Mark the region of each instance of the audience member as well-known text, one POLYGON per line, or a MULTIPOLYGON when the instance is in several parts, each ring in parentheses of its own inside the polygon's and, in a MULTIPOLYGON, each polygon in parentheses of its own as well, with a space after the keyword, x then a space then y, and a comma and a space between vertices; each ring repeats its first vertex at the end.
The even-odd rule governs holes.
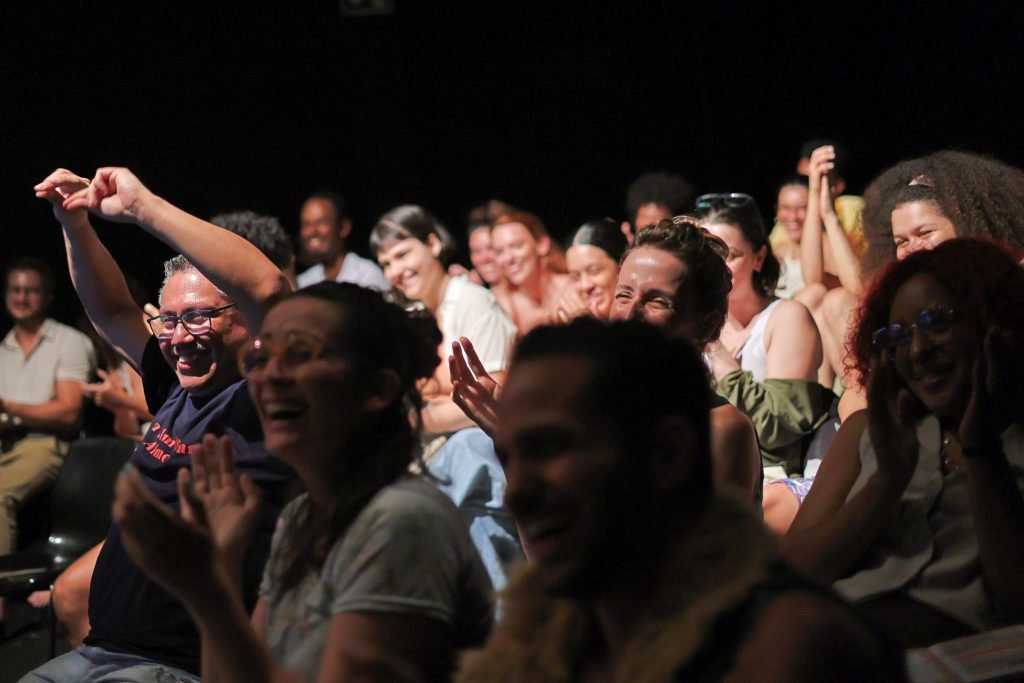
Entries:
MULTIPOLYGON (((50 200, 63 228, 72 280, 91 320, 103 335, 142 374, 147 401, 156 416, 130 462, 149 491, 168 506, 180 504, 172 473, 187 465, 203 433, 228 435, 234 445, 239 469, 267 489, 258 532, 245 561, 246 596, 251 597, 269 547, 269 537, 289 474, 284 466, 268 458, 256 412, 237 367, 237 356, 247 339, 247 327, 258 326, 271 301, 289 288, 283 276, 258 249, 240 237, 191 216, 153 194, 126 168, 101 168, 91 182, 60 168, 35 187, 37 196, 50 200), (86 209, 110 221, 133 222, 182 253, 165 264, 165 280, 160 296, 160 315, 144 321, 119 268, 90 225, 86 209)), ((174 676, 183 681, 198 681, 200 637, 182 605, 142 574, 127 555, 118 524, 113 525, 98 553, 89 592, 89 633, 83 646, 27 674, 25 681, 76 680, 101 672, 138 677, 174 676)))
POLYGON ((506 285, 498 295, 498 299, 520 333, 524 334, 537 325, 556 320, 559 297, 568 283, 567 277, 549 268, 549 255, 552 250, 552 242, 542 222, 534 215, 524 211, 513 211, 497 217, 492 232, 492 242, 496 259, 504 274, 506 285))
MULTIPOLYGON (((57 478, 67 451, 69 439, 75 436, 82 417, 82 384, 88 381, 96 363, 93 346, 87 336, 46 316, 53 299, 53 276, 45 262, 32 258, 22 258, 9 264, 4 273, 5 305, 14 325, 0 343, 0 556, 17 549, 17 512, 24 502, 50 485, 57 478)), ((0 598, 0 631, 4 622, 3 598, 0 598)))
POLYGON ((982 240, 957 239, 910 255, 886 268, 868 291, 851 339, 852 360, 867 391, 867 409, 844 422, 785 541, 786 554, 797 567, 830 581, 846 596, 861 602, 879 628, 904 647, 915 647, 1024 619, 1024 438, 1021 394, 1024 378, 1017 356, 1024 333, 1024 273, 1018 265, 1019 256, 982 240))
POLYGON ((443 680, 453 665, 455 650, 482 642, 491 624, 490 584, 458 512, 447 498, 422 477, 406 475, 418 440, 409 420, 409 405, 419 406, 415 381, 430 376, 438 362, 435 345, 414 328, 401 309, 383 301, 379 294, 350 284, 323 283, 300 291, 274 306, 243 358, 251 395, 263 423, 267 449, 295 467, 308 491, 285 508, 250 623, 237 592, 240 543, 254 524, 259 494, 248 478, 236 479, 230 443, 208 436, 195 458, 191 479, 186 470, 179 471, 178 488, 184 504, 182 517, 155 500, 135 472, 119 479, 114 515, 133 559, 186 605, 195 618, 203 638, 203 679, 222 683, 282 680, 286 671, 303 680, 443 680))
POLYGON ((775 227, 769 237, 771 248, 780 265, 780 274, 775 291, 777 298, 792 299, 804 286, 801 264, 800 244, 808 203, 808 189, 806 179, 794 177, 784 181, 779 187, 775 206, 776 212, 775 227))
MULTIPOLYGON (((371 232, 370 244, 391 283, 407 298, 419 301, 436 317, 442 333, 439 355, 446 356, 454 341, 466 336, 477 340, 482 366, 499 381, 503 381, 516 330, 491 292, 472 283, 466 275, 450 277, 443 264, 449 252, 450 237, 446 229, 429 212, 418 206, 404 205, 385 213, 371 232)), ((453 386, 448 364, 440 364, 428 381, 420 383, 419 392, 426 404, 422 412, 422 427, 433 440, 427 456, 430 471, 464 514, 492 581, 499 589, 506 581, 505 565, 522 557, 517 531, 503 506, 505 480, 489 437, 480 431, 452 399, 453 386)))
POLYGON ((728 297, 728 313, 719 341, 708 347, 707 355, 718 392, 752 419, 758 435, 766 479, 773 480, 802 471, 805 440, 826 420, 833 395, 816 381, 822 354, 820 337, 808 310, 801 303, 775 298, 773 294, 780 267, 769 249, 763 223, 753 198, 745 193, 705 195, 698 199, 698 211, 702 224, 727 245, 726 263, 732 274, 732 287, 728 297))
POLYGON ((335 192, 319 191, 307 198, 301 210, 299 239, 301 252, 305 260, 313 262, 312 266, 297 276, 298 287, 304 287, 325 280, 353 283, 383 291, 390 289, 390 285, 377 265, 347 249, 347 241, 352 229, 351 220, 345 212, 346 205, 343 198, 335 192))
MULTIPOLYGON (((641 319, 653 325, 667 327, 671 332, 703 348, 717 339, 726 315, 731 276, 724 262, 725 246, 701 227, 695 219, 683 216, 642 229, 624 255, 609 316, 611 320, 641 319)), ((711 450, 714 484, 720 491, 737 490, 745 497, 760 502, 762 474, 760 453, 751 420, 722 397, 714 397, 711 413, 711 450)), ((497 424, 496 383, 480 365, 470 341, 464 338, 453 349, 455 355, 448 357, 455 386, 453 398, 486 431, 493 433, 497 424)))
POLYGON ((691 207, 694 194, 693 186, 681 176, 662 172, 651 172, 640 176, 631 183, 627 190, 626 199, 626 219, 621 226, 621 230, 631 244, 638 231, 647 226, 683 213, 691 207))
POLYGON ((667 338, 659 329, 636 322, 606 324, 584 317, 567 325, 537 328, 520 342, 501 401, 496 443, 508 476, 508 503, 521 527, 532 562, 504 594, 504 615, 484 650, 464 657, 458 682, 615 680, 653 682, 683 680, 836 681, 901 680, 901 663, 851 610, 825 590, 803 580, 779 562, 778 548, 746 505, 714 493, 709 452, 710 392, 700 354, 688 343, 667 338))
POLYGON ((569 285, 563 290, 557 312, 558 320, 564 322, 582 315, 590 315, 602 320, 607 320, 612 306, 619 263, 628 243, 618 226, 609 219, 587 221, 574 233, 566 254, 569 278, 569 285))
MULTIPOLYGON (((389 281, 409 299, 422 302, 436 317, 443 336, 442 353, 451 347, 451 343, 464 335, 473 338, 489 372, 503 376, 516 330, 491 292, 470 282, 466 276, 449 276, 443 264, 451 250, 451 238, 446 229, 426 209, 413 205, 402 205, 384 214, 371 232, 370 245, 389 281)), ((447 434, 473 425, 451 399, 451 380, 446 366, 442 364, 432 378, 420 388, 427 405, 423 411, 423 428, 429 434, 447 434)))
POLYGON ((928 249, 954 236, 990 236, 1024 251, 1024 229, 1020 220, 1024 213, 1024 171, 984 156, 963 152, 946 150, 900 163, 885 171, 872 182, 865 194, 864 227, 869 242, 864 259, 865 270, 870 273, 898 258, 920 249, 928 249))

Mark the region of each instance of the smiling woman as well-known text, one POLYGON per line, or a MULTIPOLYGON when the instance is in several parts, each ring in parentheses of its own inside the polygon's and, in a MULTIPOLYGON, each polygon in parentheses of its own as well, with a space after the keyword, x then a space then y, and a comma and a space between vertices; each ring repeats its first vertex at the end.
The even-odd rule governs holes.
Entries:
MULTIPOLYGON (((465 276, 449 276, 443 263, 453 247, 450 235, 435 217, 418 205, 402 205, 384 214, 371 232, 370 245, 389 281, 409 299, 421 301, 436 317, 443 337, 438 355, 447 359, 454 342, 464 336, 472 339, 484 366, 499 382, 503 379, 511 345, 515 336, 515 328, 491 292, 473 283, 465 276)), ((420 386, 427 405, 423 413, 424 430, 433 434, 451 433, 474 425, 451 400, 452 384, 447 364, 442 363, 430 381, 420 386)))
POLYGON ((878 617, 880 627, 905 647, 917 646, 1024 618, 1024 499, 1020 496, 1024 485, 1024 372, 1015 358, 1024 335, 1024 272, 1017 264, 1020 256, 992 243, 974 239, 956 239, 910 255, 885 269, 868 293, 852 337, 854 364, 868 390, 868 409, 844 422, 785 541, 787 555, 796 566, 836 583, 836 587, 878 617))

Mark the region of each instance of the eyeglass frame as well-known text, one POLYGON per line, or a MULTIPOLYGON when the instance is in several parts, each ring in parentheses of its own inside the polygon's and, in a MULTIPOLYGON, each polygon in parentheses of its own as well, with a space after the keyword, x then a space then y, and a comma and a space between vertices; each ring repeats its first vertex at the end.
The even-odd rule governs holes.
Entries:
POLYGON ((261 335, 254 338, 248 343, 246 349, 238 356, 239 371, 244 377, 248 377, 258 370, 262 371, 270 360, 276 358, 280 364, 292 370, 309 362, 321 359, 326 355, 337 357, 355 365, 364 365, 363 359, 355 354, 328 345, 318 337, 312 334, 293 331, 284 334, 284 340, 275 343, 268 335, 261 335), (290 361, 285 358, 290 343, 298 339, 312 344, 312 349, 310 357, 298 362, 290 361), (260 365, 251 364, 249 359, 254 351, 261 349, 264 344, 268 345, 266 349, 268 356, 260 365))
POLYGON ((695 208, 700 209, 708 209, 723 205, 728 208, 737 209, 756 204, 755 200, 753 196, 745 193, 732 192, 730 193, 707 193, 698 197, 695 202, 695 208))
POLYGON ((933 336, 943 334, 951 330, 959 317, 954 309, 941 305, 925 308, 919 315, 916 322, 909 325, 904 325, 900 323, 891 323, 877 329, 872 334, 872 347, 879 351, 887 349, 891 352, 895 352, 909 344, 915 331, 921 330, 930 343, 940 343, 946 340, 933 336), (922 325, 922 320, 926 315, 934 317, 938 313, 944 314, 946 319, 937 323, 934 320, 922 325), (892 341, 890 331, 894 327, 898 327, 903 332, 900 340, 892 341), (936 332, 931 329, 937 324, 946 325, 946 329, 936 332), (888 338, 882 342, 883 336, 888 338))
POLYGON ((180 323, 190 335, 197 336, 207 334, 211 331, 213 318, 219 313, 231 307, 236 307, 237 303, 229 303, 220 307, 187 311, 181 315, 161 314, 147 318, 150 329, 157 338, 166 339, 171 338, 180 323), (198 316, 206 318, 206 329, 196 330, 191 327, 196 324, 185 321, 186 316, 198 316), (153 324, 157 321, 164 321, 163 330, 158 330, 153 324), (171 320, 175 321, 168 333, 166 323, 171 320))

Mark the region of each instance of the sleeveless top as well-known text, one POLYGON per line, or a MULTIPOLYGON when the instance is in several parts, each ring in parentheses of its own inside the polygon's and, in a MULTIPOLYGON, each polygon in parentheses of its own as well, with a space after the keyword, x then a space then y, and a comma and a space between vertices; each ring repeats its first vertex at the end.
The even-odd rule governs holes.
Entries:
POLYGON ((739 357, 741 369, 751 372, 755 381, 759 383, 764 382, 766 372, 767 350, 764 339, 765 330, 768 322, 776 306, 783 300, 777 299, 767 306, 759 315, 746 340, 739 350, 739 357))

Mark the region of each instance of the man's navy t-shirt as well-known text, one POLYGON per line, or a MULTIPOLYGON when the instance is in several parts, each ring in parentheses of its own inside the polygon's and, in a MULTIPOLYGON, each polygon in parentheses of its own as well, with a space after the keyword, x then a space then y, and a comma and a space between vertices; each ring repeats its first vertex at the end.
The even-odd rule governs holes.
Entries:
MULTIPOLYGON (((238 472, 247 474, 264 490, 264 503, 260 527, 246 554, 244 573, 248 606, 253 605, 275 520, 284 500, 284 491, 292 476, 288 467, 265 452, 261 427, 244 379, 211 396, 193 397, 183 390, 163 356, 155 339, 150 340, 143 354, 142 375, 148 404, 155 415, 149 430, 130 458, 149 490, 160 500, 178 510, 176 475, 180 467, 191 467, 190 451, 207 433, 229 436, 233 444, 238 472)), ((89 599, 90 633, 84 643, 117 652, 129 653, 199 673, 199 635, 185 607, 146 577, 127 556, 116 524, 111 527, 93 573, 89 599)))

